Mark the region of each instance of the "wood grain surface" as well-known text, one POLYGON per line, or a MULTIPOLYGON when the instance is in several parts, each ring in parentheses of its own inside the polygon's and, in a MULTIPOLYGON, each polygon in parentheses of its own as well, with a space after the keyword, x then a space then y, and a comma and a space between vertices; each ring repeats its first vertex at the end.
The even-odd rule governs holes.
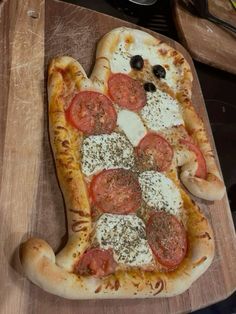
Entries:
MULTIPOLYGON (((82 301, 70 301, 48 294, 28 281, 23 275, 18 256, 20 243, 30 236, 35 236, 46 239, 56 252, 66 243, 66 225, 63 201, 56 177, 48 136, 46 89, 46 70, 49 60, 56 55, 68 54, 78 59, 89 74, 93 66, 96 43, 101 36, 115 27, 123 25, 135 27, 129 23, 82 8, 53 0, 42 1, 34 0, 5 0, 0 3, 0 54, 5 57, 0 59, 0 85, 2 93, 0 93, 0 124, 1 128, 0 163, 1 188, 0 197, 0 219, 1 223, 0 234, 0 313, 9 314, 14 313, 65 313, 69 314, 74 313, 106 313, 127 314, 131 312, 143 314, 152 313, 184 313, 214 303, 227 297, 236 289, 236 243, 232 219, 226 196, 222 201, 212 203, 196 200, 214 228, 216 243, 216 256, 209 270, 185 293, 176 297, 161 299, 82 301)), ((213 146, 212 137, 201 91, 193 64, 187 52, 177 43, 160 35, 150 32, 182 52, 191 65, 194 77, 193 100, 205 122, 206 128, 213 146)))
MULTIPOLYGON (((205 19, 200 18, 190 13, 183 4, 183 0, 174 0, 174 14, 178 33, 182 43, 187 49, 195 60, 205 63, 217 68, 236 74, 236 34, 221 27, 205 19)), ((236 28, 236 12, 229 0, 209 0, 209 9, 212 14, 221 19, 235 26, 236 28)))

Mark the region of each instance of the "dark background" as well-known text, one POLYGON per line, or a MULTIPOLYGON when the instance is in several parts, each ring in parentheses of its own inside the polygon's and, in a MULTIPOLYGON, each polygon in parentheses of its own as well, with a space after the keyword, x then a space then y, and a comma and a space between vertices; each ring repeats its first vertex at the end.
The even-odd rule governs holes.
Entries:
MULTIPOLYGON (((198 62, 194 62, 198 75, 211 125, 224 179, 226 186, 231 209, 235 225, 236 223, 236 100, 236 77, 229 73, 224 72, 198 62)), ((179 42, 173 18, 171 0, 158 0, 154 5, 147 7, 138 5, 131 3, 127 0, 64 0, 64 1, 92 9, 136 24, 145 27, 169 37, 179 42)), ((226 300, 199 311, 193 312, 197 314, 236 314, 236 293, 226 300)), ((224 62, 230 62, 229 59, 224 62)), ((236 52, 236 44, 235 46, 235 54, 236 52)))

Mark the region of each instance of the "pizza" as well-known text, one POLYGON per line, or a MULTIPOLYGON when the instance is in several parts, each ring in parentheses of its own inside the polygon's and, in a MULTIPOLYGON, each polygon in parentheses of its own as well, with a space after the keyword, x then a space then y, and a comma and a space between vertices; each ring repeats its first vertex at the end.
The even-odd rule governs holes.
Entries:
POLYGON ((182 293, 208 268, 214 258, 214 244, 212 228, 198 206, 191 199, 192 195, 211 202, 224 197, 225 188, 217 167, 210 144, 207 138, 204 126, 191 101, 192 77, 190 66, 180 53, 160 40, 140 30, 122 27, 112 30, 98 42, 95 66, 89 79, 78 61, 68 56, 55 57, 50 64, 48 74, 48 91, 50 140, 53 151, 58 179, 65 201, 68 226, 68 243, 56 256, 51 247, 42 239, 32 238, 21 245, 20 256, 26 276, 34 283, 49 292, 69 299, 169 297, 182 293))

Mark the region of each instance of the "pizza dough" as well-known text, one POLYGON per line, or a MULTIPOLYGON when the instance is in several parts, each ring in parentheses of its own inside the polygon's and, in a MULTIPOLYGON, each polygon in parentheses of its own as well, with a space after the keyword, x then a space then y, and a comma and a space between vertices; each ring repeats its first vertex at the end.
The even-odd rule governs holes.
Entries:
POLYGON ((199 197, 209 200, 216 200, 223 197, 225 188, 218 171, 204 127, 191 102, 191 92, 192 76, 190 67, 182 55, 161 41, 142 31, 126 28, 117 28, 104 36, 98 44, 95 67, 89 79, 81 66, 75 59, 66 56, 53 59, 49 67, 48 86, 50 138, 56 165, 57 174, 65 201, 68 225, 68 243, 56 256, 51 248, 44 240, 33 238, 22 244, 20 257, 25 273, 30 280, 48 292, 70 299, 118 298, 164 297, 176 295, 185 291, 211 264, 214 254, 214 244, 212 230, 207 220, 180 185, 180 180, 190 192, 199 197), (162 118, 157 120, 157 110, 162 118), (164 246, 163 252, 159 243, 164 246))

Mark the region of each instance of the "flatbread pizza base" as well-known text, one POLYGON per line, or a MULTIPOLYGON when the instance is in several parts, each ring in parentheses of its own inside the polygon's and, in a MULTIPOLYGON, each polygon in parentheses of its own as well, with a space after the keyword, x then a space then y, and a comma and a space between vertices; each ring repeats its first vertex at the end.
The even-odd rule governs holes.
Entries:
MULTIPOLYGON (((81 132, 69 125, 65 118, 64 107, 75 91, 83 90, 98 91, 107 94, 107 81, 110 74, 109 56, 104 55, 119 39, 119 33, 124 30, 129 33, 131 37, 141 33, 145 40, 152 40, 159 44, 158 40, 147 34, 136 30, 123 28, 114 30, 103 38, 98 47, 96 64, 90 80, 79 63, 70 57, 59 57, 54 59, 50 65, 48 82, 50 139, 53 150, 59 182, 65 200, 68 224, 68 242, 65 248, 55 256, 53 250, 45 241, 33 238, 22 244, 20 257, 25 273, 30 280, 50 293, 71 299, 123 298, 162 297, 174 296, 183 292, 211 265, 214 254, 214 244, 212 230, 204 216, 181 188, 178 182, 184 202, 184 208, 187 219, 186 224, 188 239, 188 254, 177 270, 168 273, 160 272, 148 272, 138 268, 134 268, 128 271, 117 271, 116 273, 103 278, 98 278, 86 276, 80 276, 73 273, 74 265, 90 244, 90 236, 92 229, 92 223, 88 196, 81 169, 79 153, 83 136, 81 132)), ((188 65, 185 60, 181 63, 188 78, 179 92, 190 98, 191 94, 191 73, 188 65)), ((167 49, 174 50, 162 42, 167 49)), ((177 52, 173 55, 180 57, 177 52)))

